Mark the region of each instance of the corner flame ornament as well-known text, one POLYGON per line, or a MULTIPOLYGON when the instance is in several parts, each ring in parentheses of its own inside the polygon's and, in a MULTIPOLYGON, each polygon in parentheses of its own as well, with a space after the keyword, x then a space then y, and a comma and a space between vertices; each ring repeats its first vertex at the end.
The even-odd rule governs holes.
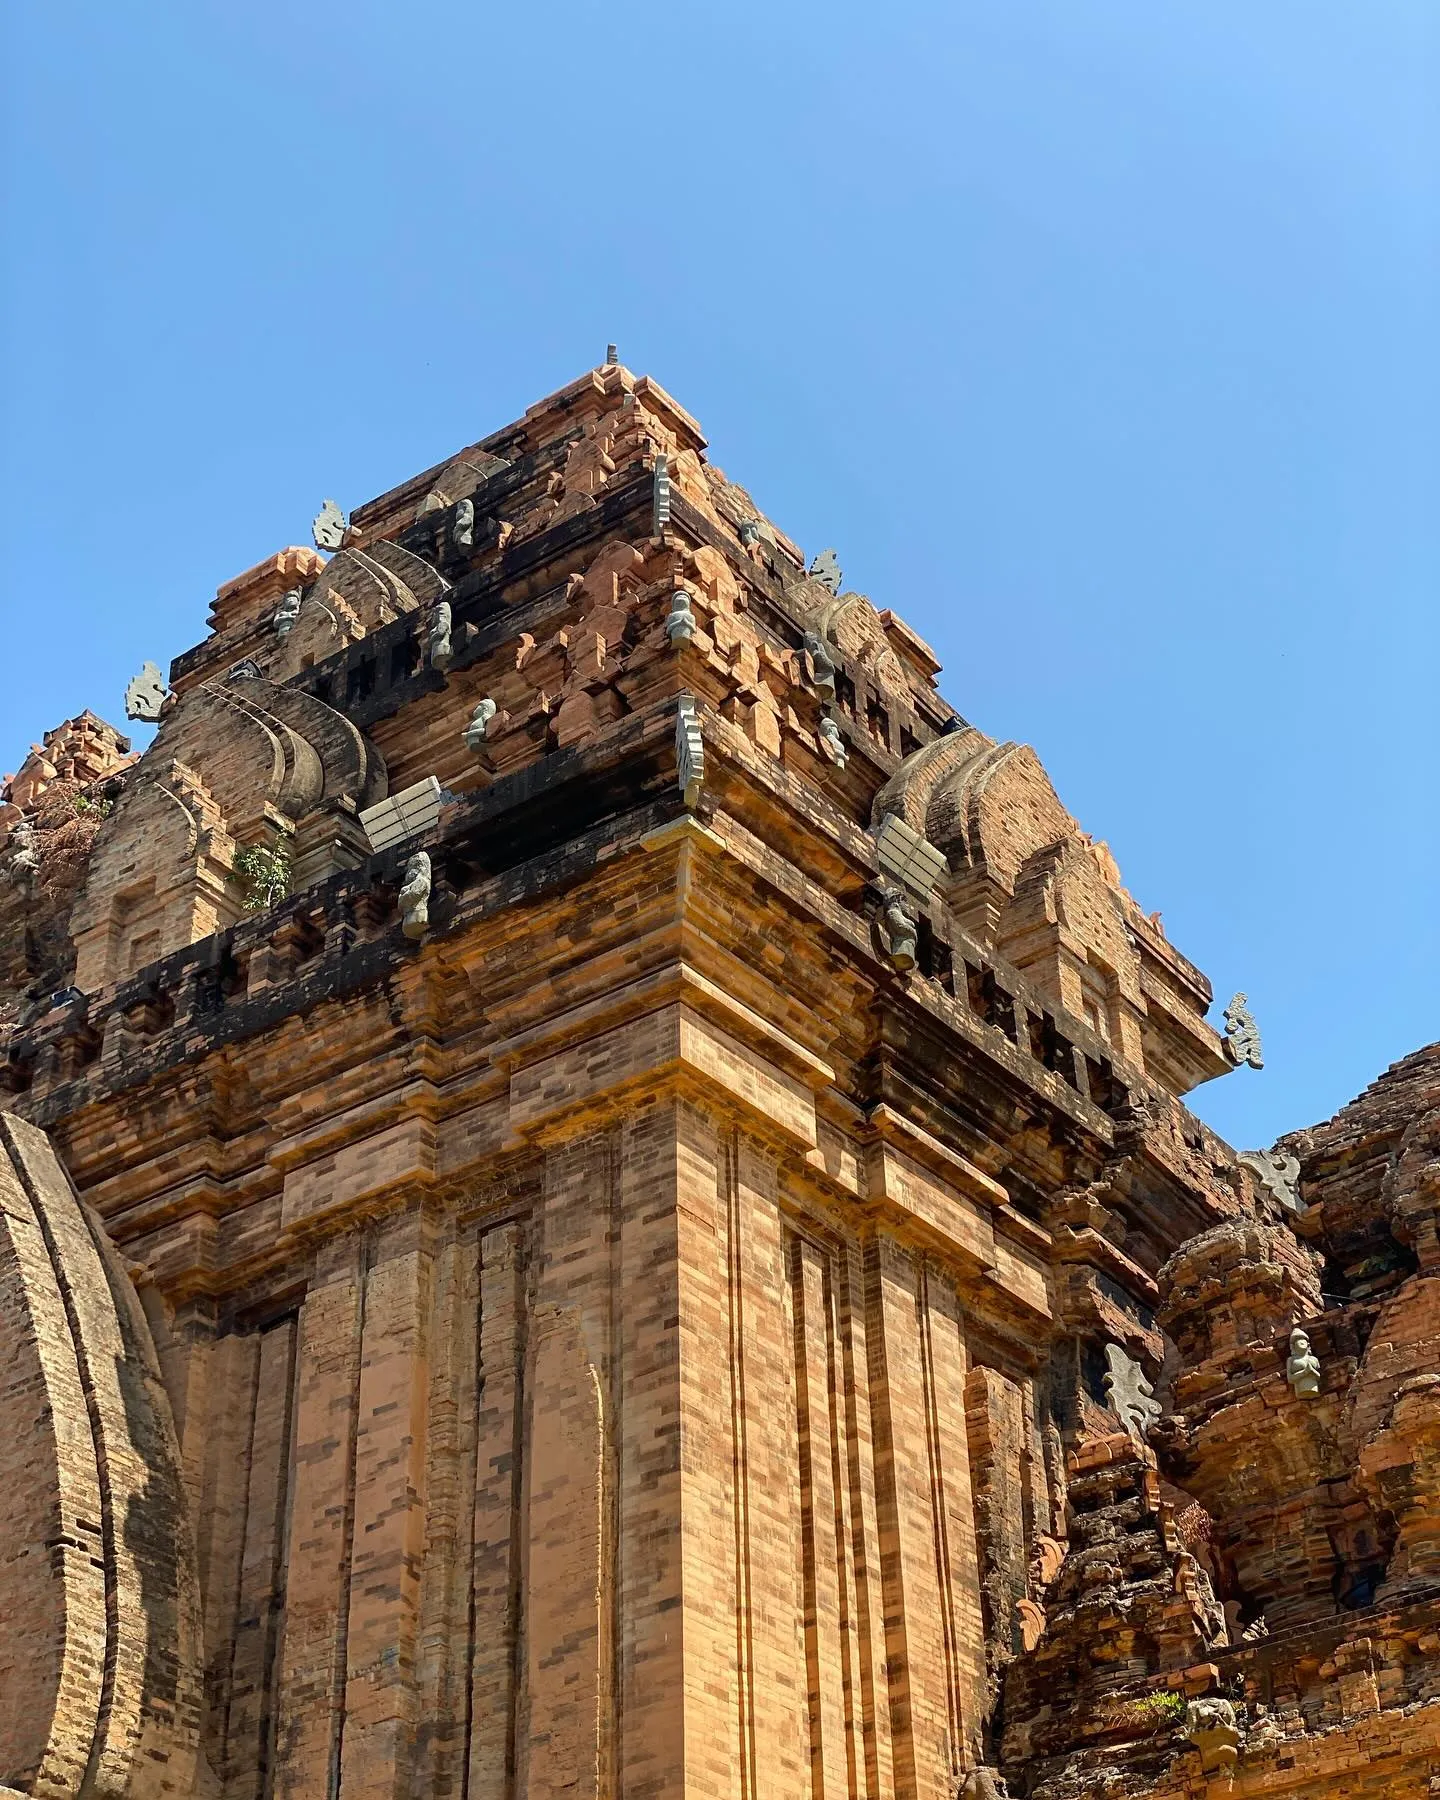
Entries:
POLYGON ((1224 1010, 1225 1038, 1226 1053, 1237 1066, 1244 1064, 1259 1071, 1264 1065, 1262 1040, 1257 1024, 1248 1007, 1247 996, 1243 991, 1235 994, 1224 1010))
POLYGON ((347 521, 344 512, 332 498, 326 498, 320 511, 312 522, 312 536, 317 549, 324 551, 338 551, 342 546, 347 526, 347 521))
POLYGON ((676 731, 677 781, 686 807, 693 809, 698 802, 704 778, 704 747, 696 701, 687 693, 679 696, 676 731))
POLYGON ((125 713, 128 720, 155 723, 160 719, 164 704, 169 696, 165 681, 157 664, 147 660, 126 687, 124 698, 125 713))

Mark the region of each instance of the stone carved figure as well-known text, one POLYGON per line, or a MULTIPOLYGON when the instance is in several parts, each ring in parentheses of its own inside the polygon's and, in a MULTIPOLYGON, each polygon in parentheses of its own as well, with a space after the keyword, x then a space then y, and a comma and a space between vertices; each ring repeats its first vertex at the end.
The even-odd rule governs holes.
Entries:
POLYGON ((958 1790, 957 1800, 1008 1800, 1008 1789, 1004 1779, 991 1768, 983 1765, 970 1769, 964 1776, 958 1790))
POLYGON ((907 907, 901 889, 888 885, 881 890, 877 924, 882 945, 887 956, 896 969, 903 972, 915 967, 918 935, 918 921, 907 907))
POLYGON ((293 627, 302 603, 302 589, 294 588, 285 592, 278 601, 272 619, 272 625, 276 638, 283 641, 293 627))
POLYGON ((312 537, 317 548, 323 551, 338 551, 343 545, 347 523, 344 513, 333 499, 327 498, 312 523, 312 537))
POLYGON ((845 768, 848 754, 846 746, 836 721, 827 714, 820 721, 818 732, 821 750, 837 768, 845 768))
POLYGON ((1163 1409, 1154 1398, 1153 1389, 1140 1364, 1133 1359, 1118 1344, 1108 1343, 1106 1347, 1107 1371, 1104 1381, 1107 1402, 1120 1419, 1125 1429, 1136 1442, 1144 1442, 1150 1428, 1161 1415, 1163 1409))
POLYGON ((462 734, 467 747, 474 753, 479 753, 486 738, 490 723, 496 716, 498 708, 494 699, 487 696, 481 699, 474 709, 470 720, 462 734))
POLYGON ((1238 1760, 1239 1734, 1235 1709, 1232 1703, 1222 1698, 1212 1696, 1189 1701, 1185 1712, 1184 1735, 1200 1752, 1204 1774, 1209 1775, 1233 1771, 1238 1760))
POLYGON ((1258 1027, 1248 1007, 1247 996, 1243 991, 1235 994, 1224 1010, 1226 1052, 1237 1066, 1244 1064, 1259 1071, 1263 1066, 1263 1047, 1258 1027))
POLYGON ((402 930, 407 939, 418 940, 423 936, 429 925, 428 903, 432 887, 432 869, 430 856, 425 851, 417 851, 406 861, 398 896, 402 914, 402 930))
POLYGON ((451 533, 453 545, 457 548, 467 550, 473 548, 475 517, 474 503, 472 499, 466 498, 458 502, 455 509, 451 533))
POLYGON ((7 872, 10 880, 25 893, 32 893, 39 870, 39 856, 33 824, 22 816, 12 827, 9 839, 9 852, 7 860, 7 872))
POLYGON ((823 698, 833 699, 836 691, 836 664, 825 641, 814 631, 806 631, 803 640, 803 650, 809 662, 811 679, 816 690, 823 698))
POLYGON ((836 551, 832 548, 827 548, 819 553, 812 562, 808 571, 809 576, 820 583, 833 595, 838 595, 841 585, 842 575, 836 551))
POLYGON ((758 522, 754 519, 746 519, 741 522, 738 532, 739 541, 742 547, 748 550, 760 541, 761 532, 758 522))
POLYGON ((672 596, 670 610, 665 621, 665 628, 671 644, 677 646, 693 641, 697 628, 696 617, 690 605, 689 598, 684 590, 677 590, 672 596))
POLYGON ((452 636, 452 610, 448 601, 440 600, 430 610, 426 624, 426 658, 428 666, 442 670, 448 667, 453 655, 452 636))
POLYGON ((1299 1398, 1311 1399, 1320 1397, 1322 1372, 1320 1362, 1313 1352, 1309 1336, 1303 1329, 1296 1327, 1290 1334, 1286 1376, 1293 1393, 1299 1398))
POLYGON ((125 691, 124 704, 127 719, 153 723, 159 721, 168 693, 164 678, 158 666, 154 662, 146 660, 137 675, 132 678, 125 691))
POLYGON ((704 778, 704 746, 696 702, 692 696, 683 693, 679 698, 676 731, 677 781, 686 806, 693 808, 698 801, 704 778))

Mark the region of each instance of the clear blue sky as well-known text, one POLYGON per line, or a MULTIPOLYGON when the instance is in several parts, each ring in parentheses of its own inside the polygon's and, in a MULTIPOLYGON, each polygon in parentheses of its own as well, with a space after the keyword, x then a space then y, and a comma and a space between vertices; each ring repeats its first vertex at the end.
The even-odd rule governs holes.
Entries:
POLYGON ((216 584, 306 532, 325 494, 350 507, 505 421, 600 358, 609 339, 699 415, 717 461, 811 552, 835 544, 848 582, 898 610, 937 647, 949 699, 992 734, 1033 742, 1080 821, 1112 844, 1132 891, 1227 995, 1249 990, 1269 1062, 1198 1091, 1196 1109, 1242 1146, 1327 1115, 1400 1054, 1440 1035, 1437 966, 1437 603, 1440 599, 1440 7, 1432 0, 924 0, 910 4, 490 5, 185 0, 132 7, 12 7, 4 56, 4 680, 0 768, 13 768, 40 731, 87 704, 118 723, 127 675, 198 640, 216 584))

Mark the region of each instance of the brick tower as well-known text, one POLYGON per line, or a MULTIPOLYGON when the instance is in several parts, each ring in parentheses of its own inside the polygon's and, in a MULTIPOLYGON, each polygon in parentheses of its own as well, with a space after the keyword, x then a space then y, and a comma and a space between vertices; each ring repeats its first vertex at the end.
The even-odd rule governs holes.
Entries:
MULTIPOLYGON (((1339 1122, 1299 1148, 1329 1184, 1305 1231, 1289 1149, 1242 1162, 1179 1099, 1258 1049, 1242 1007, 1217 1034, 1208 983, 1124 889, 1114 858, 1067 813, 1032 750, 985 736, 939 696, 933 653, 895 614, 846 589, 833 552, 808 560, 707 458, 699 426, 663 389, 612 361, 348 518, 327 502, 312 550, 287 548, 218 590, 207 637, 132 701, 159 724, 145 755, 87 713, 38 748, 0 804, 0 1150, 0 1788, 112 1800, 943 1800, 1011 1791, 1038 1796, 1231 1793, 1326 1794, 1332 1762, 1302 1749, 1365 1718, 1424 1703, 1438 1682, 1375 1683, 1387 1657, 1440 1674, 1433 1501, 1440 1465, 1431 1302, 1435 1138, 1412 1145, 1407 1210, 1372 1195, 1339 1122), (1347 1440, 1336 1370, 1403 1288, 1409 1333, 1347 1440), (1326 1232, 1377 1275, 1301 1353, 1289 1333, 1326 1311, 1318 1270, 1326 1232), (1309 1635, 1289 1712, 1254 1626, 1309 1635), (1358 1603, 1390 1631, 1347 1632, 1358 1603), (1251 1383, 1240 1422, 1216 1399, 1251 1383)), ((1440 1725, 1350 1731, 1391 1795, 1423 1793, 1440 1725)))

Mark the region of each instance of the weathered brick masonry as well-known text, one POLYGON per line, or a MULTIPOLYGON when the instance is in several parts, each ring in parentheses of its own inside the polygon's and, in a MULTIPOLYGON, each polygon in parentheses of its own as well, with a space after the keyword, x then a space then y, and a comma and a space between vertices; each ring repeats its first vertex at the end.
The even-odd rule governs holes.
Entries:
POLYGON ((235 1800, 950 1800, 971 1797, 1427 1795, 1440 1785, 1440 1049, 1404 1062, 1331 1123, 1242 1161, 1179 1100, 1236 1059, 1207 1018, 1212 992, 1062 805, 1032 750, 985 737, 941 698, 925 643, 796 547, 706 459, 699 427, 659 386, 608 362, 495 434, 322 531, 334 554, 287 548, 218 590, 206 640, 173 662, 154 744, 143 754, 88 712, 50 733, 0 797, 0 1788, 32 1795, 235 1800), (433 776, 440 796, 389 848, 372 810, 433 776))

